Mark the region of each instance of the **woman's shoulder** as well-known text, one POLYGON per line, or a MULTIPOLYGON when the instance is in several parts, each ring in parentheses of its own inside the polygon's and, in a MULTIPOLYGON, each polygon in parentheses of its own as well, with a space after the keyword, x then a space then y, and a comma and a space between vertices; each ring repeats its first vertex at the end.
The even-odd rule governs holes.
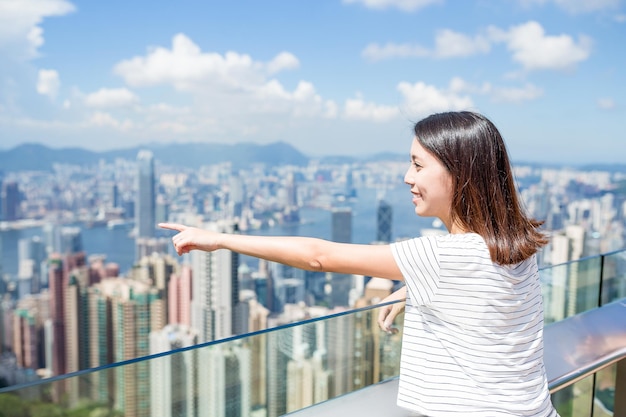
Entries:
POLYGON ((486 246, 485 240, 477 233, 470 232, 468 233, 452 233, 444 234, 436 236, 437 241, 443 244, 471 244, 481 246, 486 246))
POLYGON ((403 240, 397 241, 396 244, 404 242, 405 244, 408 243, 422 245, 426 244, 435 245, 441 247, 461 245, 470 245, 470 247, 479 248, 486 248, 486 244, 483 238, 478 233, 439 233, 435 234, 429 234, 403 240))

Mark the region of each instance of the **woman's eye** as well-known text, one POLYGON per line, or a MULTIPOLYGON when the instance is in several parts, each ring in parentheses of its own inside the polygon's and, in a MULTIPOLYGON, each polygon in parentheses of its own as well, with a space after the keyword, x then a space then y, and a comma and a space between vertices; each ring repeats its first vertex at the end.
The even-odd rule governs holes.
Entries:
POLYGON ((421 165, 417 163, 413 163, 414 167, 417 169, 423 168, 422 167, 421 165))

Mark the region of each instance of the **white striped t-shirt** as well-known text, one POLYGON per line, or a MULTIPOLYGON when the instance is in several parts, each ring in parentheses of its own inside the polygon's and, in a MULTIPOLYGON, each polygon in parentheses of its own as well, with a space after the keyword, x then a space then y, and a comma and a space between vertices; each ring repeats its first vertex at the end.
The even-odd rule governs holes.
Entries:
POLYGON ((405 279, 407 294, 398 399, 398 405, 430 417, 449 416, 483 417, 516 416, 558 416, 551 403, 543 360, 543 308, 537 265, 535 256, 515 265, 504 266, 492 263, 486 242, 478 234, 468 233, 418 238, 391 244, 393 255, 405 279))

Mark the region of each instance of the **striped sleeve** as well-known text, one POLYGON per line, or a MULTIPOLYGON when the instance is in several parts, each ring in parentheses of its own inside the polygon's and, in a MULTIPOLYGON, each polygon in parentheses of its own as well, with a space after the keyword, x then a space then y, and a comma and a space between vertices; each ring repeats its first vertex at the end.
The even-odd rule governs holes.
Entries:
POLYGON ((425 305, 431 303, 438 290, 439 284, 439 269, 438 248, 437 241, 435 236, 431 236, 412 239, 394 243, 390 246, 395 260, 403 275, 407 287, 408 295, 413 305, 425 305))

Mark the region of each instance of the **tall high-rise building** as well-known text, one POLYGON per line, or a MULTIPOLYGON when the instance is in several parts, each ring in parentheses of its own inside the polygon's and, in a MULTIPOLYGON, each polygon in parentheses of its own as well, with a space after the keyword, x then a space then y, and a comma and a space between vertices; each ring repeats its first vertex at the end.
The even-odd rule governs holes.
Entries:
POLYGON ((52 357, 49 359, 50 365, 48 366, 53 375, 60 375, 66 373, 65 353, 64 302, 65 293, 64 290, 64 271, 63 261, 60 256, 55 256, 49 260, 48 273, 49 290, 51 295, 50 302, 50 326, 51 352, 52 357))
MULTIPOLYGON (((144 256, 137 262, 132 270, 128 273, 128 277, 139 281, 150 282, 152 286, 157 292, 161 300, 169 300, 169 281, 177 267, 177 260, 170 255, 166 254, 153 252, 150 256, 144 256)), ((164 327, 167 323, 167 314, 161 317, 153 317, 153 320, 161 320, 161 322, 154 322, 154 326, 158 328, 164 327)))
POLYGON ((155 236, 155 209, 156 205, 155 182, 154 159, 152 152, 147 150, 142 150, 138 152, 137 161, 137 173, 136 182, 137 194, 135 210, 135 224, 138 238, 150 238, 155 236))
POLYGON ((10 221, 17 220, 20 215, 19 209, 20 201, 20 194, 17 182, 13 181, 7 181, 2 184, 0 203, 1 213, 0 219, 1 218, 6 221, 10 221))
POLYGON ((85 266, 86 264, 85 254, 81 252, 61 255, 53 255, 49 258, 48 273, 50 297, 50 310, 52 350, 51 364, 50 368, 55 376, 87 368, 87 351, 88 347, 87 332, 87 318, 86 293, 89 281, 89 273, 85 266))
MULTIPOLYGON (((336 242, 345 243, 351 243, 352 239, 352 210, 349 208, 337 208, 332 210, 331 227, 332 240, 336 242)), ((353 276, 348 274, 340 274, 334 273, 330 275, 331 279, 330 285, 331 289, 329 304, 334 307, 339 306, 348 306, 350 293, 353 283, 353 276)))
POLYGON ((355 315, 351 314, 328 321, 325 335, 327 347, 327 365, 329 370, 333 376, 330 391, 330 398, 350 392, 354 390, 354 373, 356 368, 354 363, 356 359, 354 354, 355 350, 355 338, 351 336, 356 334, 356 320, 355 315))
POLYGON ((187 265, 183 265, 179 273, 173 273, 168 284, 168 324, 173 325, 177 324, 187 326, 191 326, 191 311, 192 289, 192 273, 191 268, 187 265))
POLYGON ((274 262, 268 262, 268 268, 269 276, 273 283, 274 308, 273 312, 282 312, 285 304, 297 304, 305 301, 305 271, 297 268, 274 262))
POLYGON ((60 252, 64 254, 71 254, 81 252, 83 251, 83 246, 81 233, 81 229, 78 227, 63 227, 60 231, 60 252))
POLYGON ((331 233, 333 241, 343 243, 352 243, 352 216, 353 216, 351 208, 347 207, 342 207, 333 209, 331 215, 331 233))
POLYGON ((229 190, 228 203, 229 215, 233 217, 240 217, 244 208, 246 195, 245 186, 244 182, 240 176, 236 174, 230 175, 229 184, 229 190))
MULTIPOLYGON (((558 321, 577 313, 581 303, 585 303, 584 299, 579 299, 577 293, 580 288, 588 285, 585 274, 579 274, 580 263, 575 262, 568 265, 562 265, 568 262, 579 260, 584 254, 585 229, 578 225, 568 225, 562 233, 556 233, 552 235, 549 243, 550 253, 550 260, 553 265, 560 265, 547 270, 551 284, 545 287, 550 293, 548 297, 551 301, 546 312, 546 322, 558 321)), ((591 291, 581 291, 580 293, 594 293, 591 291)))
MULTIPOLYGON (((224 250, 212 252, 196 251, 191 252, 192 280, 192 327, 198 331, 200 343, 219 339, 231 336, 236 333, 235 324, 240 322, 236 316, 238 311, 239 297, 238 275, 239 259, 238 254, 224 250)), ((223 232, 233 232, 232 224, 212 222, 205 225, 204 227, 211 230, 223 232)))
POLYGON ((46 223, 42 228, 44 239, 45 250, 48 255, 55 253, 62 252, 61 247, 61 228, 58 224, 50 223, 46 223))
POLYGON ((287 176, 286 191, 286 205, 290 207, 298 207, 298 195, 294 172, 290 172, 287 176))
POLYGON ((11 345, 13 344, 11 331, 12 329, 12 324, 11 322, 13 306, 10 296, 5 294, 0 299, 0 354, 12 351, 11 345))
POLYGON ((89 271, 85 265, 69 270, 64 292, 64 322, 66 342, 65 343, 65 354, 66 372, 74 372, 89 368, 89 346, 91 341, 88 336, 89 324, 88 318, 89 314, 87 293, 89 285, 89 271))
MULTIPOLYGON (((112 326, 111 299, 104 293, 100 284, 92 285, 88 290, 88 307, 89 315, 88 336, 90 340, 89 351, 89 366, 93 368, 106 365, 114 362, 113 357, 113 339, 112 326)), ((90 398, 103 403, 108 403, 110 396, 114 389, 113 385, 114 381, 112 372, 95 372, 90 374, 90 387, 91 393, 90 398)))
POLYGON ((324 369, 327 352, 325 348, 315 349, 324 344, 324 334, 326 330, 321 323, 310 324, 310 325, 294 327, 290 333, 292 349, 287 367, 286 408, 289 413, 329 399, 329 390, 331 383, 331 373, 324 369))
MULTIPOLYGON (((130 279, 114 278, 109 278, 98 284, 101 296, 108 298, 111 304, 111 322, 113 361, 119 362, 149 355, 149 335, 151 331, 160 330, 153 323, 154 316, 165 316, 163 302, 158 295, 158 291, 147 283, 130 279)), ((114 377, 113 385, 115 393, 115 409, 124 410, 124 416, 150 417, 150 386, 144 382, 149 380, 149 363, 145 361, 133 365, 116 368, 113 373, 114 377)))
POLYGON ((157 238, 136 237, 135 242, 135 257, 137 261, 141 260, 143 258, 148 257, 155 253, 162 254, 166 254, 171 243, 169 239, 163 237, 157 238))
POLYGON ((377 227, 376 229, 377 233, 376 237, 376 241, 390 243, 392 238, 392 232, 393 210, 392 206, 384 200, 380 199, 378 204, 377 211, 377 227))
POLYGON ((43 351, 40 349, 43 345, 40 335, 40 323, 38 315, 37 300, 33 297, 28 297, 19 302, 13 314, 13 324, 12 328, 13 332, 13 350, 18 366, 23 368, 38 369, 43 367, 43 351))
POLYGON ((203 365, 196 367, 199 391, 198 396, 198 416, 211 416, 222 417, 251 415, 251 392, 253 387, 251 381, 252 372, 251 365, 251 353, 248 347, 231 342, 225 345, 220 344, 197 350, 198 362, 203 365))
POLYGON ((36 236, 31 238, 23 238, 18 241, 18 293, 20 298, 27 294, 33 294, 38 293, 42 286, 41 273, 41 264, 46 260, 45 248, 40 237, 36 236))
MULTIPOLYGON (((197 399, 195 374, 198 367, 196 358, 198 353, 187 350, 182 352, 155 358, 150 361, 150 389, 151 417, 168 417, 172 416, 189 417, 197 416, 197 399)), ((176 325, 168 325, 161 330, 150 332, 150 354, 156 354, 186 347, 193 346, 196 342, 196 334, 186 326, 176 325)))

